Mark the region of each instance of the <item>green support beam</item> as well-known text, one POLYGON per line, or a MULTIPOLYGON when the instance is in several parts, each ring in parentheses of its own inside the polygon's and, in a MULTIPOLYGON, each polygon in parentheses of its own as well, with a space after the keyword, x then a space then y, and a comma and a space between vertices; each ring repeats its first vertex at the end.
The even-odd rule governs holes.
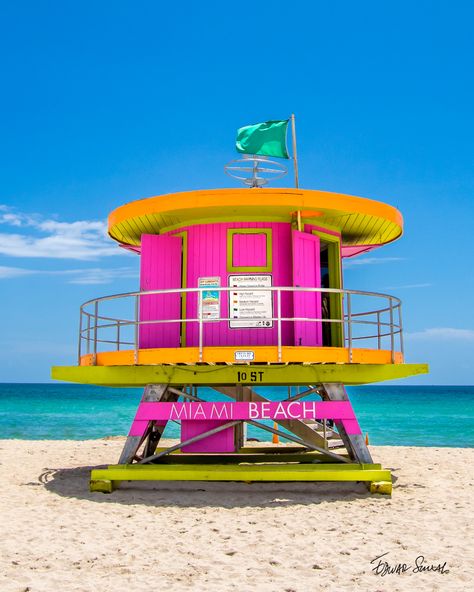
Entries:
POLYGON ((228 481, 261 482, 298 481, 309 482, 318 481, 353 482, 367 482, 371 484, 371 491, 390 494, 392 482, 390 470, 381 469, 379 464, 331 464, 327 463, 315 464, 292 464, 246 465, 188 465, 184 464, 164 465, 113 465, 105 469, 96 469, 91 472, 90 491, 110 492, 123 481, 228 481))
POLYGON ((292 364, 250 365, 237 364, 233 365, 158 365, 136 366, 56 366, 52 368, 52 378, 57 380, 114 387, 137 387, 149 384, 158 384, 181 385, 185 384, 206 385, 228 385, 243 384, 256 386, 261 385, 302 385, 328 383, 342 383, 346 385, 356 385, 398 379, 428 373, 428 364, 292 364))

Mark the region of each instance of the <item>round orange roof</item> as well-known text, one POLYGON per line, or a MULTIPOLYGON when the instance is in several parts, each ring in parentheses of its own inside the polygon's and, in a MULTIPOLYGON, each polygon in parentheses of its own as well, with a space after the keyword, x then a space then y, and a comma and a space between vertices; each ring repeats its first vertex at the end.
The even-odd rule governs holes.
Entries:
POLYGON ((341 232, 343 245, 359 246, 384 244, 399 238, 403 231, 403 217, 397 209, 385 203, 365 198, 316 190, 265 188, 232 188, 183 192, 151 197, 131 202, 116 209, 109 215, 108 226, 110 236, 122 244, 139 246, 142 234, 159 234, 169 229, 192 224, 237 221, 290 221, 296 212, 300 211, 303 222, 336 229, 341 232))

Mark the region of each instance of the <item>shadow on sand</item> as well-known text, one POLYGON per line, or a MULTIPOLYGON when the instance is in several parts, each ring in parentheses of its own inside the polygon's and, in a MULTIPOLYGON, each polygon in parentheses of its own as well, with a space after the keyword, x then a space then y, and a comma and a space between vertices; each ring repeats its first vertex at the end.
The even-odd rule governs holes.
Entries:
MULTIPOLYGON (((121 487, 111 494, 93 493, 89 492, 90 470, 104 466, 84 466, 71 469, 48 469, 39 476, 37 482, 28 485, 43 485, 47 490, 60 496, 86 500, 97 503, 118 503, 126 505, 141 505, 157 507, 176 507, 199 508, 219 507, 224 508, 251 507, 274 507, 318 504, 324 502, 350 501, 365 500, 370 497, 381 501, 391 499, 387 496, 370 494, 363 482, 290 482, 245 483, 239 482, 204 482, 188 481, 122 482, 121 487)), ((395 484, 397 479, 395 475, 391 475, 395 484)))

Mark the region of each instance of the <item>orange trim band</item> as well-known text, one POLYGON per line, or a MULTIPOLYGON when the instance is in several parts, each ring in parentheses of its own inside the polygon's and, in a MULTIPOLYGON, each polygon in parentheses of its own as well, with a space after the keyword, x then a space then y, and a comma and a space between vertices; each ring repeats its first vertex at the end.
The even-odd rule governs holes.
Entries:
MULTIPOLYGON (((298 363, 302 364, 323 363, 335 363, 348 364, 350 356, 348 348, 338 347, 320 347, 282 346, 281 363, 298 363)), ((247 347, 203 347, 202 362, 210 364, 217 363, 236 364, 235 351, 253 351, 255 357, 252 363, 278 363, 278 348, 274 346, 251 346, 247 347)), ((137 365, 180 364, 199 364, 199 349, 194 346, 184 348, 168 348, 142 349, 137 351, 137 365)), ((81 366, 132 366, 136 364, 134 350, 124 350, 120 351, 98 353, 94 364, 94 353, 81 356, 81 366)), ((352 348, 352 363, 359 364, 392 364, 392 356, 389 350, 353 349, 352 348)), ((394 359, 394 364, 402 364, 404 360, 401 352, 395 352, 394 359)))

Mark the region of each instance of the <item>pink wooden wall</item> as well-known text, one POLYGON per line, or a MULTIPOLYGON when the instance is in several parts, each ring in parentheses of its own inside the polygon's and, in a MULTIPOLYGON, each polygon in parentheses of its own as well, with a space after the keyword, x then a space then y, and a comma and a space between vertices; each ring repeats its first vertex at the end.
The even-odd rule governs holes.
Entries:
MULTIPOLYGON (((228 428, 182 448, 182 452, 201 452, 205 453, 214 452, 222 452, 220 453, 233 452, 236 450, 235 443, 235 437, 234 426, 228 428)), ((213 420, 193 421, 182 420, 181 423, 181 442, 220 426, 226 423, 226 421, 213 420)))
POLYGON ((261 267, 265 267, 267 264, 266 256, 267 252, 266 247, 267 238, 265 234, 234 234, 232 242, 233 247, 232 256, 232 260, 233 266, 244 267, 248 266, 261 267))
MULTIPOLYGON (((222 287, 228 286, 229 275, 272 275, 272 286, 293 286, 293 249, 291 224, 282 222, 234 222, 196 225, 180 228, 163 235, 142 235, 142 243, 140 288, 144 290, 181 287, 182 268, 181 253, 184 232, 187 239, 186 288, 197 288, 199 278, 220 277, 222 287), (271 229, 272 253, 272 272, 227 271, 227 230, 240 228, 271 229)), ((275 345, 277 341, 277 323, 271 328, 230 328, 228 321, 204 323, 204 346, 234 346, 275 345)), ((234 238, 234 247, 244 247, 245 252, 237 252, 233 259, 233 266, 263 266, 267 263, 263 234, 236 234, 234 238)), ((140 316, 141 320, 152 319, 181 318, 181 301, 179 295, 141 297, 140 316)), ((140 330, 140 348, 160 347, 178 347, 183 344, 180 339, 181 323, 144 326, 140 330)), ((186 323, 184 346, 198 346, 198 323, 186 323)), ((187 294, 186 299, 186 318, 198 318, 198 294, 187 294)), ((295 345, 294 327, 292 322, 282 322, 282 345, 295 345)), ((293 293, 282 293, 282 316, 294 317, 293 293)), ((312 325, 314 329, 313 339, 307 333, 307 345, 317 345, 321 343, 320 329, 312 325)), ((221 316, 229 316, 228 293, 224 292, 221 296, 221 316)), ((319 286, 319 270, 306 280, 305 285, 319 286)), ((306 226, 304 230, 308 233, 319 227, 306 226)), ((277 313, 276 294, 274 300, 274 317, 277 313)), ((311 333, 310 324, 306 324, 305 329, 311 333)), ((307 266, 308 262, 303 262, 302 267, 307 266)))

